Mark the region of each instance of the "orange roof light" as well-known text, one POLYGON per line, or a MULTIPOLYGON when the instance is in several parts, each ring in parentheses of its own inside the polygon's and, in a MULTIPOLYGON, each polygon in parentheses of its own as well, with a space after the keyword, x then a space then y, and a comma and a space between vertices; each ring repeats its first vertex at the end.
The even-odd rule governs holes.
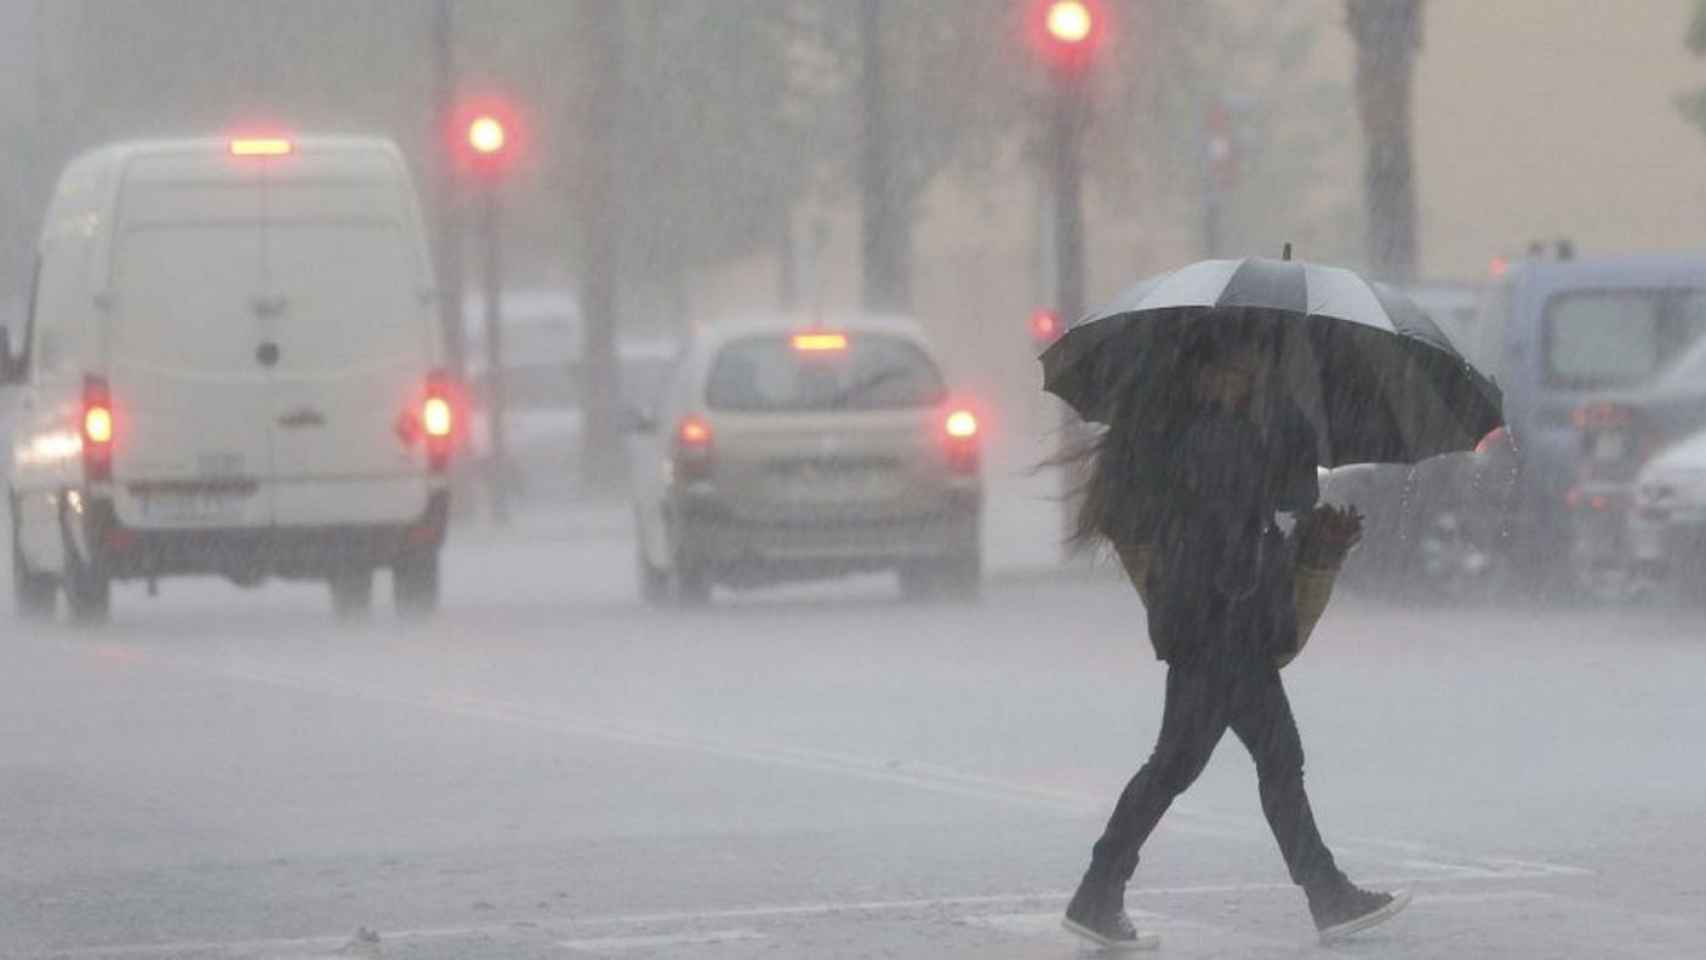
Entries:
POLYGON ((847 349, 848 343, 846 335, 838 333, 795 334, 792 339, 792 345, 795 350, 811 352, 834 351, 841 351, 847 349))
POLYGON ((283 156, 293 152, 293 143, 287 138, 269 137, 271 138, 240 138, 231 140, 229 148, 233 156, 283 156))

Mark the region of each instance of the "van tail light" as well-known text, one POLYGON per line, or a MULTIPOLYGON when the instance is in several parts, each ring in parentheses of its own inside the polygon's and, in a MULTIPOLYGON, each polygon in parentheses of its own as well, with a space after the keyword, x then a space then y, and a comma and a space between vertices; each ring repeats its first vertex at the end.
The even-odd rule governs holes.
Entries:
POLYGON ((1608 401, 1581 405, 1572 412, 1571 420, 1580 436, 1579 458, 1577 462, 1577 477, 1584 482, 1614 481, 1632 478, 1633 473, 1660 449, 1663 437, 1653 429, 1653 422, 1636 406, 1608 401))
POLYGON ((675 474, 678 480, 690 482, 709 478, 712 471, 713 448, 711 427, 702 417, 690 415, 683 418, 676 427, 674 438, 674 454, 675 474))
POLYGON ((113 448, 116 428, 110 388, 104 378, 88 375, 84 380, 81 409, 81 438, 86 479, 91 482, 104 482, 111 480, 113 448))
POLYGON ((1595 402, 1578 407, 1572 413, 1572 422, 1577 428, 1593 430, 1621 429, 1630 426, 1634 418, 1632 409, 1626 405, 1607 402, 1595 402))
POLYGON ((433 371, 428 377, 419 412, 420 431, 424 434, 429 467, 432 471, 442 473, 447 469, 459 429, 461 419, 455 391, 450 377, 442 371, 433 371))
POLYGON ((963 408, 955 408, 942 420, 941 429, 949 464, 956 472, 967 473, 975 472, 979 468, 981 458, 980 425, 974 413, 963 408))

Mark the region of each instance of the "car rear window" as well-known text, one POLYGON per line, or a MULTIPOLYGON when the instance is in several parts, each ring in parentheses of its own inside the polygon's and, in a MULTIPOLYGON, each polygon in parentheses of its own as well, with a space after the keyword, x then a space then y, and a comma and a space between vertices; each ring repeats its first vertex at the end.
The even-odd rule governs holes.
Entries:
POLYGON ((1546 379, 1549 386, 1577 389, 1596 389, 1636 385, 1657 376, 1706 330, 1706 291, 1623 290, 1570 293, 1552 298, 1545 311, 1545 343, 1546 379))
POLYGON ((816 340, 787 335, 754 337, 733 341, 722 348, 712 364, 705 401, 713 409, 754 412, 802 412, 840 410, 880 410, 932 406, 942 401, 945 390, 941 375, 929 357, 913 342, 894 336, 854 333, 819 335, 816 340))

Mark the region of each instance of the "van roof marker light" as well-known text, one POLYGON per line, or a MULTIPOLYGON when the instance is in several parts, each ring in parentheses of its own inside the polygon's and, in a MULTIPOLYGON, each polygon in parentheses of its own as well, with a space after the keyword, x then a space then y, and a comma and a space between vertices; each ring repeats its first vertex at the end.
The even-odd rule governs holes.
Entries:
POLYGON ((808 334, 797 334, 792 337, 792 345, 795 350, 807 352, 838 351, 845 350, 848 344, 847 335, 839 333, 810 333, 808 334))
POLYGON ((232 156, 283 156, 293 153, 293 144, 289 139, 272 137, 270 138, 239 138, 231 140, 229 148, 232 156))

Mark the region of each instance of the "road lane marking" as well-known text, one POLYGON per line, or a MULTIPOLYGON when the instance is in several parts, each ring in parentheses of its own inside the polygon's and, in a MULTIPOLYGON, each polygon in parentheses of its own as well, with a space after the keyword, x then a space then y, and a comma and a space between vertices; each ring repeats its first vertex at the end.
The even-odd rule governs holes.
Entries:
MULTIPOLYGON (((764 904, 741 907, 592 915, 558 923, 533 921, 524 927, 511 923, 476 926, 449 926, 380 931, 381 943, 538 933, 556 938, 587 931, 672 926, 691 928, 744 921, 755 922, 857 914, 935 913, 963 908, 977 909, 1008 908, 1012 913, 982 915, 1034 918, 1048 917, 1056 924, 1072 891, 1057 890, 1026 893, 957 896, 931 898, 810 902, 797 904, 764 904), (1045 905, 1050 908, 1046 913, 1029 909, 1045 905)), ((300 952, 340 948, 349 942, 349 935, 311 935, 298 938, 180 941, 78 947, 55 950, 51 955, 68 960, 168 956, 220 950, 276 956, 285 951, 300 952)), ((1293 884, 1276 882, 1231 883, 1130 887, 1127 898, 1185 897, 1293 891, 1293 884)), ((1464 903, 1551 899, 1558 896, 1540 891, 1519 889, 1417 895, 1417 903, 1464 903)), ((1169 914, 1131 908, 1133 916, 1230 934, 1249 939, 1252 935, 1169 914)), ((634 943, 643 935, 612 936, 561 941, 566 945, 597 942, 634 943)), ((1386 887, 1427 881, 1413 877, 1376 877, 1369 882, 1386 887)), ((689 932, 667 935, 688 938, 729 933, 721 929, 702 933, 689 932)), ((1016 928, 1043 922, 1039 919, 1012 920, 1016 928)), ((980 924, 979 916, 957 918, 957 922, 980 924)), ((681 944, 708 942, 682 938, 681 944)))
POLYGON ((614 953, 632 950, 682 946, 713 945, 732 942, 770 939, 767 935, 748 929, 733 929, 691 933, 601 937, 558 941, 558 945, 576 951, 596 953, 614 953))
POLYGON ((1536 890, 1517 889, 1454 893, 1432 893, 1414 896, 1414 904, 1448 904, 1489 903, 1557 899, 1557 894, 1536 890))

